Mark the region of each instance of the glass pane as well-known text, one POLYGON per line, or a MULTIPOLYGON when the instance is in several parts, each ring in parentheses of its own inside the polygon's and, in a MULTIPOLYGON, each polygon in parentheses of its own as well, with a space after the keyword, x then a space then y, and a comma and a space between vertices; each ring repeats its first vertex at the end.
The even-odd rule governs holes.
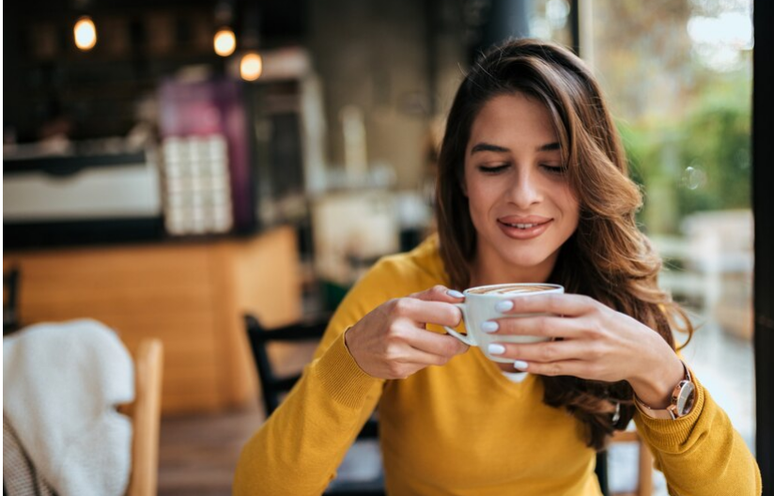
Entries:
POLYGON ((536 38, 552 40, 569 47, 573 46, 570 25, 570 5, 568 0, 533 0, 530 9, 531 14, 529 23, 531 36, 536 38))
MULTIPOLYGON (((752 278, 753 256, 750 186, 750 156, 752 49, 751 0, 661 0, 649 2, 610 0, 581 0, 581 55, 589 62, 602 83, 625 141, 634 177, 645 190, 645 204, 638 219, 666 261, 659 283, 690 311, 691 319, 698 329, 682 353, 699 378, 730 418, 749 446, 754 451, 754 379, 752 341, 752 278)), ((667 494, 661 480, 657 494, 667 494)))

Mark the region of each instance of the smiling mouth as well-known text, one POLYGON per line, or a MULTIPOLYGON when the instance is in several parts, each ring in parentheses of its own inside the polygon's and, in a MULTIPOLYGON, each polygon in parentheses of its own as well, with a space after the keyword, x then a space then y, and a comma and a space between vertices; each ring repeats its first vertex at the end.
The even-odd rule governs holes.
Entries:
POLYGON ((526 230, 547 224, 552 221, 550 220, 542 223, 509 223, 498 221, 502 224, 509 227, 516 228, 522 230, 526 230))

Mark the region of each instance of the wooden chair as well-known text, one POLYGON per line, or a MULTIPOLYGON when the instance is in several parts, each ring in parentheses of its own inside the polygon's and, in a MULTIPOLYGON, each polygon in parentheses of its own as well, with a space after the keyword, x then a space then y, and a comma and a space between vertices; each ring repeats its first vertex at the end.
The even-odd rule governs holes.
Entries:
POLYGON ((127 496, 155 496, 157 491, 161 387, 163 360, 163 345, 159 339, 146 339, 141 341, 134 355, 135 369, 135 400, 131 403, 121 406, 120 411, 131 418, 133 426, 133 434, 130 477, 127 496))
MULTIPOLYGON (((158 461, 161 391, 161 385, 163 361, 163 345, 159 339, 146 339, 141 341, 134 355, 135 377, 135 401, 119 407, 119 411, 129 416, 132 420, 133 434, 131 460, 131 471, 127 496, 155 496, 157 492, 158 461)), ((3 273, 3 331, 5 336, 21 330, 18 314, 18 301, 20 272, 18 268, 12 267, 3 273)))
MULTIPOLYGON (((299 378, 301 374, 280 375, 276 372, 277 364, 272 361, 267 348, 270 343, 285 343, 300 344, 305 342, 318 343, 323 335, 328 323, 328 316, 309 322, 299 323, 269 330, 264 328, 254 316, 248 314, 244 316, 249 343, 258 373, 262 399, 267 417, 278 407, 284 394, 288 392, 299 378)), ((324 493, 329 496, 336 495, 384 496, 384 488, 383 471, 379 454, 373 462, 379 466, 374 471, 378 475, 368 480, 347 480, 341 470, 336 478, 324 493)), ((378 422, 375 416, 367 421, 359 435, 349 455, 357 452, 358 444, 373 443, 378 440, 378 422)), ((346 458, 342 466, 348 462, 346 458)))
POLYGON ((602 491, 604 496, 651 496, 653 492, 653 461, 652 456, 647 446, 636 431, 630 430, 624 431, 616 431, 611 440, 611 445, 615 443, 636 443, 638 448, 638 476, 636 488, 634 492, 620 492, 612 493, 609 488, 607 460, 608 454, 607 450, 597 454, 597 466, 595 471, 598 477, 602 491))
POLYGON ((163 345, 159 339, 146 339, 141 341, 134 355, 135 379, 135 398, 133 402, 118 406, 118 410, 130 417, 132 424, 132 437, 131 470, 126 496, 155 496, 157 492, 158 460, 162 370, 163 362, 163 345))
POLYGON ((625 442, 633 442, 638 444, 638 478, 636 491, 631 493, 619 493, 614 496, 651 496, 653 492, 653 461, 652 456, 648 447, 636 431, 625 431, 618 431, 613 435, 612 443, 625 442))

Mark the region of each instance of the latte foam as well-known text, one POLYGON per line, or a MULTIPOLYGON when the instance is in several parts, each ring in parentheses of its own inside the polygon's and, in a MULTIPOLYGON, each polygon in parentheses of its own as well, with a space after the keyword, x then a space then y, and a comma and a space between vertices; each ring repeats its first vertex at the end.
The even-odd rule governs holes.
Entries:
POLYGON ((484 286, 470 289, 467 292, 471 294, 515 294, 541 292, 557 289, 556 287, 547 285, 536 284, 532 285, 526 284, 507 284, 505 285, 484 286))

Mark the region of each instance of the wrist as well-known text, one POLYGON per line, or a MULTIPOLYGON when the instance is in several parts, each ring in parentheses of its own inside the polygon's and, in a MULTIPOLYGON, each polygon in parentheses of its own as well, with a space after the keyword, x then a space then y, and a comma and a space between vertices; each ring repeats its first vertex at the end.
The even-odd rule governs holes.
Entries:
POLYGON ((648 368, 646 373, 629 380, 636 396, 639 400, 652 408, 659 409, 665 408, 670 404, 672 392, 677 384, 685 378, 685 368, 682 362, 673 351, 667 360, 657 366, 648 368))

